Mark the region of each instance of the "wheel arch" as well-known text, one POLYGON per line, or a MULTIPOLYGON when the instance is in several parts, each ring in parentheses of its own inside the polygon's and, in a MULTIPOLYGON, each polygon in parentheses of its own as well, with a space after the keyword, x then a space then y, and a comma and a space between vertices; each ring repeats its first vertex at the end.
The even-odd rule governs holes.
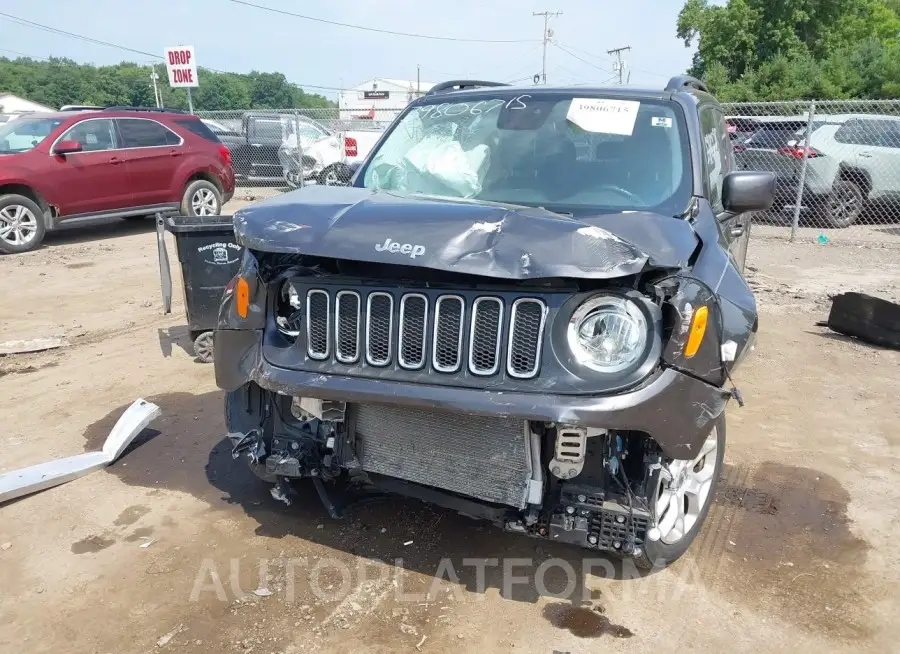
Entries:
POLYGON ((43 214, 43 220, 47 229, 52 228, 52 222, 54 215, 54 209, 37 189, 27 184, 15 183, 0 183, 0 196, 13 194, 27 197, 39 206, 43 214))
POLYGON ((224 194, 224 189, 221 180, 212 172, 205 170, 197 170, 188 175, 181 187, 182 197, 190 184, 196 181, 207 181, 211 183, 216 187, 220 194, 224 194))
POLYGON ((866 171, 858 167, 842 163, 838 171, 837 179, 852 182, 858 186, 867 200, 872 189, 872 182, 870 174, 866 171))

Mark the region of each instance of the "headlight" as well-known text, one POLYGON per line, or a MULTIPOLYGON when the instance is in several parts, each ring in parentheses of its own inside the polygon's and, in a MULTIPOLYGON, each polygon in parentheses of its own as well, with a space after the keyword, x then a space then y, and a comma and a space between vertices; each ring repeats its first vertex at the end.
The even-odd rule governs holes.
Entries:
POLYGON ((567 337, 569 347, 578 363, 598 372, 613 373, 627 369, 640 359, 646 347, 649 334, 648 322, 640 308, 629 300, 612 296, 602 296, 587 300, 574 313, 569 323, 567 337))

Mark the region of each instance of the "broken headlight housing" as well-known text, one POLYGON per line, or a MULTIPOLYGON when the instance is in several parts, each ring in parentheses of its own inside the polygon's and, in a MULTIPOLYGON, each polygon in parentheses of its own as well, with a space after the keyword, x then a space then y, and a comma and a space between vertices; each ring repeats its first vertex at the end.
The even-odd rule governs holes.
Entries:
POLYGON ((567 330, 567 342, 576 362, 598 373, 618 373, 635 365, 645 354, 648 339, 651 335, 649 324, 644 312, 633 301, 617 296, 606 295, 592 297, 580 305, 570 318, 567 330))

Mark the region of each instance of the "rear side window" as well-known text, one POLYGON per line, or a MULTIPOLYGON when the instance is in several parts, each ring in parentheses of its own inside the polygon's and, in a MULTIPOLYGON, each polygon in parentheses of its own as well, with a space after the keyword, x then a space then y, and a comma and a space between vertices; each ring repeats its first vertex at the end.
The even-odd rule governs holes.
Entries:
POLYGON ((198 119, 176 119, 174 122, 192 133, 208 141, 216 143, 220 143, 219 139, 213 131, 204 123, 198 119))
POLYGON ((158 122, 146 119, 131 118, 117 119, 122 139, 122 148, 131 148, 170 146, 178 145, 182 138, 158 122))
POLYGON ((722 189, 725 176, 733 170, 733 146, 725 125, 724 117, 718 108, 711 105, 707 105, 700 108, 700 118, 704 159, 704 169, 706 174, 708 198, 715 212, 723 211, 722 198, 722 189))
POLYGON ((787 145, 788 141, 796 140, 797 129, 783 129, 779 128, 760 129, 744 142, 749 147, 776 148, 787 145))

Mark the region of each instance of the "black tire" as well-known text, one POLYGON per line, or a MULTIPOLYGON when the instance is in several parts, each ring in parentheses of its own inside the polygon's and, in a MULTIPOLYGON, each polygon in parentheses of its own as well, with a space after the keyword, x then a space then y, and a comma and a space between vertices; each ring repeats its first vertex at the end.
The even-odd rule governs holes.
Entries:
POLYGON ((856 223, 864 208, 865 196, 859 185, 855 182, 848 179, 837 179, 834 184, 825 205, 825 218, 829 226, 835 228, 847 228, 856 223))
POLYGON ((214 342, 214 333, 211 331, 205 331, 198 335, 193 342, 193 346, 194 352, 198 360, 203 363, 212 363, 214 356, 213 348, 214 342))
POLYGON ((182 199, 180 210, 182 215, 190 216, 209 215, 220 215, 222 210, 223 201, 221 192, 214 184, 206 180, 195 180, 186 186, 182 199), (197 209, 197 196, 202 197, 203 201, 199 213, 197 209), (203 213, 203 207, 207 207, 209 212, 203 213))
POLYGON ((349 185, 350 180, 352 173, 347 165, 342 163, 336 163, 328 166, 318 175, 317 182, 320 185, 335 186, 345 186, 349 185))
POLYGON ((25 234, 27 238, 23 243, 11 243, 12 235, 7 238, 0 236, 0 253, 9 254, 18 254, 33 250, 40 246, 46 234, 46 228, 43 211, 35 202, 26 196, 15 194, 0 195, 0 230, 8 226, 7 219, 3 217, 4 211, 12 214, 16 213, 16 207, 21 207, 30 214, 28 221, 29 228, 24 231, 19 230, 18 234, 25 234))
MULTIPOLYGON (((726 421, 724 412, 716 422, 717 444, 716 458, 710 487, 705 504, 701 509, 693 526, 676 542, 669 544, 661 540, 652 541, 648 538, 644 544, 641 555, 634 558, 636 566, 643 569, 658 569, 669 565, 677 560, 686 552, 701 530, 714 500, 723 466, 726 440, 726 421)), ((651 511, 656 512, 656 491, 650 494, 651 511)), ((655 488, 659 481, 658 470, 651 479, 651 488, 655 488)))

